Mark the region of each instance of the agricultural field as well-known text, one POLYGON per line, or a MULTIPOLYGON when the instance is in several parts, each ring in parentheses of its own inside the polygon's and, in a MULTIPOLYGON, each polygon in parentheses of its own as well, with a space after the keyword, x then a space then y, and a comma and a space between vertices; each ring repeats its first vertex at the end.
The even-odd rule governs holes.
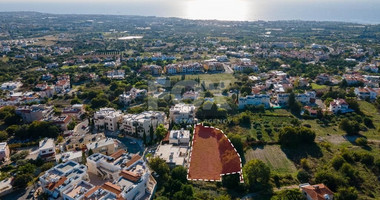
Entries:
POLYGON ((287 157, 285 153, 284 153, 279 145, 266 145, 264 146, 256 147, 248 149, 245 153, 245 158, 247 162, 253 159, 257 159, 261 160, 267 164, 274 172, 283 173, 288 173, 293 174, 298 171, 297 170, 295 166, 287 157))

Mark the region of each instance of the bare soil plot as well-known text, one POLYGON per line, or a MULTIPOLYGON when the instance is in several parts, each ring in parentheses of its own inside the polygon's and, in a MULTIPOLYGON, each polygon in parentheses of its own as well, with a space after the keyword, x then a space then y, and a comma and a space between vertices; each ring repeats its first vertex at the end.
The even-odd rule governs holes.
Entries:
POLYGON ((190 164, 188 174, 188 179, 191 180, 216 181, 220 181, 222 175, 227 174, 237 173, 241 173, 241 161, 240 157, 233 146, 224 134, 218 129, 210 127, 206 127, 201 125, 197 125, 194 131, 194 135, 192 149, 190 157, 190 164))

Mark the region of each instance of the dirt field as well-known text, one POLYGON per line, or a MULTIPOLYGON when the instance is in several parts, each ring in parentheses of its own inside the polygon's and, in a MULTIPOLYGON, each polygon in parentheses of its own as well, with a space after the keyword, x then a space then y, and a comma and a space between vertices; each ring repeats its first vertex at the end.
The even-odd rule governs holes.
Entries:
POLYGON ((261 160, 271 167, 272 170, 279 172, 293 173, 296 172, 296 168, 294 164, 289 160, 279 146, 275 145, 267 145, 263 147, 262 148, 250 149, 245 153, 246 162, 253 159, 257 159, 261 160))
POLYGON ((220 130, 205 127, 198 125, 195 129, 189 170, 188 177, 190 179, 199 179, 208 181, 211 180, 217 181, 221 180, 221 174, 234 173, 241 171, 241 167, 240 158, 235 150, 232 145, 220 130))

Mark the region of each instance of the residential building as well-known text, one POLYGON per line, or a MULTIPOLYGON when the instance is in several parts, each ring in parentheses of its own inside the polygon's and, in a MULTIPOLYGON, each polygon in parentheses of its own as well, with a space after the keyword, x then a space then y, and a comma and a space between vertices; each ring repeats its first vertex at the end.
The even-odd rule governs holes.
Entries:
MULTIPOLYGON (((303 104, 310 104, 315 103, 316 95, 317 94, 313 91, 305 91, 305 93, 303 93, 295 94, 295 100, 303 104)), ((288 104, 290 94, 288 93, 280 93, 278 94, 277 95, 277 104, 284 106, 288 104)))
POLYGON ((198 98, 199 97, 199 93, 194 91, 189 91, 185 92, 182 96, 182 99, 187 99, 194 100, 198 98))
POLYGON ((118 146, 118 142, 116 139, 110 138, 106 138, 98 140, 88 143, 86 145, 87 150, 91 150, 90 149, 94 152, 92 153, 102 153, 108 155, 109 155, 113 154, 118 146))
POLYGON ((20 82, 4 82, 6 83, 2 83, 1 88, 2 90, 6 90, 11 91, 19 89, 23 84, 20 82))
POLYGON ((53 110, 53 106, 48 106, 40 104, 38 105, 25 106, 16 108, 16 111, 15 111, 17 115, 21 116, 24 122, 29 123, 33 122, 34 121, 38 121, 48 117, 52 115, 54 111, 53 110))
POLYGON ((7 142, 1 142, 0 145, 0 161, 8 161, 10 157, 10 150, 8 145, 7 142))
POLYGON ((43 74, 41 78, 41 80, 45 81, 50 80, 54 78, 54 75, 53 75, 49 73, 45 74, 43 74))
POLYGON ((52 123, 56 125, 63 131, 67 131, 68 129, 67 127, 72 120, 72 117, 68 115, 64 115, 56 116, 51 115, 44 119, 44 120, 52 123))
POLYGON ((153 75, 161 75, 162 73, 162 67, 157 65, 146 65, 148 66, 143 66, 141 69, 142 72, 147 72, 153 75))
MULTIPOLYGON (((74 186, 70 187, 63 191, 63 195, 62 195, 64 200, 79 200, 90 199, 88 194, 90 194, 91 190, 95 189, 95 186, 88 182, 83 180, 82 179, 79 183, 74 186)), ((91 194, 93 194, 92 192, 91 194)))
POLYGON ((378 93, 379 89, 377 87, 376 89, 368 87, 359 87, 354 89, 354 93, 355 93, 357 97, 364 100, 367 99, 373 100, 377 98, 378 93))
POLYGON ((268 107, 270 106, 270 96, 266 94, 256 94, 252 95, 249 95, 245 97, 239 97, 239 101, 238 105, 239 109, 243 109, 247 106, 249 105, 252 106, 257 106, 262 105, 267 108, 268 107))
POLYGON ((80 163, 81 161, 82 163, 82 156, 83 158, 82 151, 69 151, 59 154, 56 155, 56 161, 59 162, 61 161, 62 162, 72 161, 80 163))
POLYGON ((320 84, 324 84, 329 83, 331 82, 331 78, 329 74, 322 73, 324 74, 319 74, 316 78, 316 83, 320 84))
POLYGON ((179 145, 167 144, 162 144, 157 147, 155 154, 155 156, 157 156, 166 161, 167 164, 172 168, 176 166, 184 166, 187 164, 187 160, 189 148, 189 146, 183 145, 177 146, 179 145))
POLYGON ((224 64, 219 62, 208 62, 203 65, 205 70, 209 72, 220 72, 225 70, 224 68, 224 64))
POLYGON ((41 176, 39 178, 43 192, 47 194, 51 197, 56 199, 63 196, 64 192, 75 186, 83 180, 89 180, 87 172, 87 167, 76 162, 72 161, 67 161, 67 162, 59 164, 55 166, 47 171, 41 176))
POLYGON ((68 115, 75 118, 80 119, 80 118, 85 112, 85 108, 83 104, 73 104, 75 105, 71 105, 66 107, 62 110, 62 114, 68 115))
POLYGON ((62 75, 64 76, 58 76, 57 79, 58 79, 56 83, 55 84, 54 88, 55 92, 59 94, 62 93, 68 93, 66 92, 70 91, 71 87, 70 80, 70 76, 66 75, 62 75))
POLYGON ((277 95, 277 104, 284 106, 288 104, 289 99, 289 95, 291 94, 287 93, 280 93, 278 94, 277 95))
POLYGON ((122 115, 121 111, 118 111, 112 108, 102 108, 94 114, 94 120, 95 128, 98 130, 103 130, 114 131, 118 130, 118 123, 120 120, 122 116, 122 115))
POLYGON ((331 103, 330 101, 330 105, 328 109, 328 110, 334 113, 335 114, 351 112, 354 110, 350 109, 349 110, 349 106, 347 102, 343 99, 334 99, 331 103))
POLYGON ((300 189, 307 200, 333 200, 334 195, 332 191, 326 186, 323 184, 310 185, 309 183, 300 185, 300 189))
POLYGON ((238 64, 234 65, 233 70, 236 72, 255 72, 259 70, 258 66, 257 64, 252 62, 250 59, 246 58, 242 58, 238 64))
POLYGON ((125 77, 125 71, 123 70, 110 70, 112 71, 108 71, 107 74, 107 78, 114 79, 124 79, 125 77))
POLYGON ((120 130, 124 131, 126 133, 135 135, 141 137, 143 137, 144 133, 148 136, 150 135, 151 126, 154 132, 159 124, 164 124, 165 122, 166 115, 164 112, 154 111, 146 111, 138 114, 126 114, 126 115, 122 117, 122 123, 120 127, 120 130))
POLYGON ((39 157, 45 160, 55 160, 55 154, 56 152, 54 139, 49 138, 45 138, 39 142, 39 157))
POLYGON ((188 145, 190 141, 190 131, 188 130, 184 130, 183 128, 180 130, 171 130, 169 133, 169 142, 170 144, 174 144, 178 145, 179 144, 183 144, 188 145))
POLYGON ((141 89, 133 88, 127 93, 124 92, 123 94, 119 95, 119 102, 124 105, 128 105, 130 104, 132 100, 138 99, 142 99, 146 96, 147 92, 147 90, 145 89, 141 89))
POLYGON ((101 140, 106 138, 104 134, 105 133, 95 133, 97 134, 93 134, 75 135, 71 136, 66 140, 66 144, 65 145, 66 151, 81 151, 87 148, 86 145, 89 143, 94 142, 98 140, 101 140))
POLYGON ((122 199, 135 199, 137 200, 146 198, 152 194, 155 187, 156 183, 154 179, 150 174, 150 172, 146 164, 138 154, 134 155, 127 153, 123 150, 121 150, 109 156, 101 154, 93 154, 87 158, 88 171, 102 177, 104 179, 109 181, 102 185, 101 188, 109 192, 114 196, 118 196, 122 199))
POLYGON ((172 122, 180 124, 180 123, 191 124, 192 124, 196 122, 195 113, 195 106, 191 104, 187 104, 179 103, 181 104, 177 104, 170 108, 169 112, 170 114, 170 119, 172 122))

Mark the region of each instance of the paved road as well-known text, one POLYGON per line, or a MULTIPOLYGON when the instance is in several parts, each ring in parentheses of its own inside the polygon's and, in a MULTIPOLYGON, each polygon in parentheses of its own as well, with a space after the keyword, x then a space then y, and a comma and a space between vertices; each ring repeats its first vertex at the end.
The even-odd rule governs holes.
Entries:
POLYGON ((232 74, 233 72, 233 71, 229 64, 224 64, 225 73, 232 74))
POLYGON ((1 198, 1 199, 14 200, 20 200, 33 199, 35 198, 29 195, 30 191, 35 187, 33 186, 29 186, 31 187, 26 188, 26 190, 18 190, 6 195, 2 197, 1 198))

